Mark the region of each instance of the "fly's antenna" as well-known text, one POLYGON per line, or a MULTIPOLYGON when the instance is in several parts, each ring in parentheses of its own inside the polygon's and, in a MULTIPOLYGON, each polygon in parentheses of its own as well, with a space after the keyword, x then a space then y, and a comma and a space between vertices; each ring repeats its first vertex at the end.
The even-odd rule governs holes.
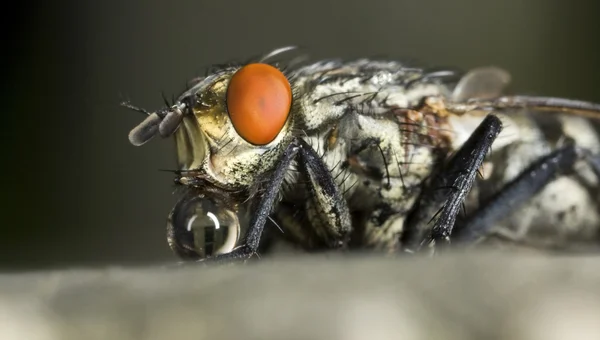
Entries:
POLYGON ((151 114, 149 111, 140 107, 132 105, 129 101, 124 101, 120 103, 120 107, 121 106, 131 110, 149 115, 151 114))
POLYGON ((164 138, 173 135, 180 125, 183 119, 183 114, 187 104, 181 103, 175 104, 171 106, 154 112, 150 112, 147 110, 133 105, 126 101, 121 103, 121 106, 137 112, 145 113, 147 116, 144 120, 130 131, 129 136, 129 142, 135 146, 140 146, 146 143, 159 133, 164 138))
MULTIPOLYGON (((205 91, 207 86, 211 84, 220 75, 214 74, 206 77, 199 83, 195 85, 194 93, 186 92, 175 102, 162 109, 152 112, 146 110, 130 104, 128 101, 121 103, 122 106, 132 110, 146 114, 147 116, 142 122, 131 130, 129 134, 129 141, 136 146, 141 146, 158 134, 164 138, 171 136, 177 131, 183 120, 185 113, 192 113, 195 101, 194 99, 197 93, 205 91)), ((167 100, 165 104, 169 104, 167 100)))

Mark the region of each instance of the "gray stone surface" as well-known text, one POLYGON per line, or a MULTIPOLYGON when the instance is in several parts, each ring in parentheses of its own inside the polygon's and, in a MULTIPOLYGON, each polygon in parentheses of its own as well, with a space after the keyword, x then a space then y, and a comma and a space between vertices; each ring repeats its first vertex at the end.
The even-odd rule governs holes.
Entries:
POLYGON ((431 258, 386 259, 365 257, 345 258, 298 257, 262 261, 242 266, 204 267, 192 266, 178 267, 116 268, 4 274, 0 276, 0 339, 48 340, 53 339, 292 339, 516 339, 600 339, 600 257, 548 257, 531 255, 507 255, 470 253, 431 258))

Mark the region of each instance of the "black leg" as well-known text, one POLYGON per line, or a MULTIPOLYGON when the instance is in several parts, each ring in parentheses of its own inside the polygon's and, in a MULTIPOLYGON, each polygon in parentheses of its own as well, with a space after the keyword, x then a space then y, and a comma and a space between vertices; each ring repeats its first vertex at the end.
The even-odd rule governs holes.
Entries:
POLYGON ((416 209, 408 219, 402 242, 404 250, 408 252, 415 252, 432 240, 439 242, 447 242, 452 232, 457 216, 465 198, 472 186, 478 171, 492 144, 502 129, 502 124, 499 118, 493 115, 488 115, 463 145, 451 159, 438 173, 431 181, 425 189, 416 209), (435 220, 432 228, 430 224, 435 220))
POLYGON ((270 177, 269 182, 261 196, 250 220, 248 229, 243 244, 232 252, 198 260, 204 262, 208 261, 213 262, 224 262, 232 260, 244 260, 249 258, 256 253, 265 224, 274 206, 286 173, 288 168, 299 152, 300 147, 298 141, 293 141, 285 150, 282 157, 274 171, 270 177))
POLYGON ((511 181, 471 216, 451 236, 452 242, 469 243, 473 242, 489 233, 490 229, 500 220, 511 213, 514 208, 519 206, 539 192, 549 183, 558 176, 570 173, 578 160, 586 159, 598 175, 598 157, 593 157, 583 150, 573 145, 568 145, 553 152, 537 161, 521 173, 518 177, 511 181))
POLYGON ((299 153, 300 159, 300 170, 308 177, 312 198, 333 237, 330 246, 334 247, 342 245, 350 231, 350 217, 347 205, 327 168, 311 146, 301 139, 297 139, 289 145, 275 170, 269 178, 269 182, 259 201, 250 223, 243 245, 229 253, 199 260, 204 261, 218 262, 234 260, 246 260, 256 253, 266 221, 276 202, 284 178, 289 166, 299 153))
POLYGON ((330 172, 312 147, 303 140, 299 140, 301 161, 299 165, 301 171, 307 178, 309 182, 310 192, 310 196, 320 222, 323 223, 322 237, 325 237, 328 248, 337 248, 347 244, 347 239, 351 230, 351 221, 348 207, 343 197, 330 172))

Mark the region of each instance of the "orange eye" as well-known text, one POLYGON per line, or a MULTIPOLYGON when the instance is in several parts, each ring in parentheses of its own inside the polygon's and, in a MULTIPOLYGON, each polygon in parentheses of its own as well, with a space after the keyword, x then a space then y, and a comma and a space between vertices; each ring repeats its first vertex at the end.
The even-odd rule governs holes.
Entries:
POLYGON ((285 124, 291 108, 292 94, 289 82, 283 73, 276 68, 266 64, 256 63, 244 66, 233 75, 227 88, 227 108, 234 127, 239 135, 250 143, 257 145, 264 145, 274 140, 285 124))

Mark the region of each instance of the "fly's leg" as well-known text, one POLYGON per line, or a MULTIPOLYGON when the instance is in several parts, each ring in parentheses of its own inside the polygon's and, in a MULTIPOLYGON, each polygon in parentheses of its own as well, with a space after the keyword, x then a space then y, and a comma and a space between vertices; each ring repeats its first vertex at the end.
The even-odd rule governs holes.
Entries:
POLYGON ((596 176, 600 176, 600 157, 591 155, 585 150, 571 144, 556 150, 546 156, 539 159, 503 188, 471 216, 452 235, 452 242, 471 243, 487 235, 496 223, 511 213, 514 208, 519 206, 541 191, 546 185, 553 181, 556 177, 570 173, 574 170, 574 166, 578 161, 583 159, 589 163, 596 176))
POLYGON ((318 232, 319 236, 325 240, 327 248, 337 248, 346 246, 351 229, 351 222, 349 210, 345 200, 341 192, 335 182, 330 172, 321 159, 311 146, 300 138, 300 160, 299 169, 305 176, 309 182, 311 205, 316 211, 316 216, 323 227, 318 232))
POLYGON ((284 152, 282 157, 270 178, 270 181, 265 188, 251 217, 243 245, 228 253, 202 259, 200 261, 222 262, 232 260, 244 260, 249 258, 257 252, 259 245, 261 236, 266 222, 275 204, 286 173, 290 165, 299 153, 301 147, 297 141, 293 141, 288 146, 284 152))
MULTIPOLYGON (((327 218, 327 223, 336 239, 331 246, 338 246, 343 244, 350 231, 350 217, 347 205, 327 168, 312 147, 301 139, 296 139, 287 147, 275 170, 270 176, 269 181, 261 195, 250 220, 248 229, 244 240, 243 245, 228 253, 198 260, 202 262, 224 262, 234 260, 246 260, 257 252, 265 224, 276 203, 278 195, 288 168, 295 159, 299 159, 300 171, 304 173, 309 180, 309 185, 313 199, 323 217, 327 218)), ((175 213, 173 217, 175 229, 180 229, 184 226, 177 226, 175 222, 180 219, 175 213)), ((178 242, 183 245, 189 244, 190 240, 183 239, 178 242)), ((185 252, 189 247, 183 247, 185 255, 190 255, 185 252)))
POLYGON ((432 178, 425 190, 415 210, 411 215, 407 223, 402 242, 404 250, 408 252, 415 252, 431 241, 442 242, 449 242, 456 219, 465 198, 469 192, 474 182, 479 169, 492 144, 502 129, 502 123, 496 115, 488 115, 446 165, 438 172, 436 177, 432 178), (435 220, 432 228, 430 224, 435 220))
POLYGON ((299 150, 298 143, 292 142, 285 150, 281 159, 271 177, 271 180, 265 189, 253 215, 245 239, 244 245, 233 250, 232 252, 203 259, 200 256, 194 249, 194 242, 193 235, 187 231, 186 226, 187 212, 192 204, 193 205, 198 198, 193 195, 193 192, 189 193, 176 204, 170 217, 171 222, 167 231, 168 242, 172 250, 183 259, 204 261, 207 260, 227 260, 246 259, 256 252, 264 226, 269 215, 276 200, 277 195, 287 170, 289 166, 297 155, 299 150))

